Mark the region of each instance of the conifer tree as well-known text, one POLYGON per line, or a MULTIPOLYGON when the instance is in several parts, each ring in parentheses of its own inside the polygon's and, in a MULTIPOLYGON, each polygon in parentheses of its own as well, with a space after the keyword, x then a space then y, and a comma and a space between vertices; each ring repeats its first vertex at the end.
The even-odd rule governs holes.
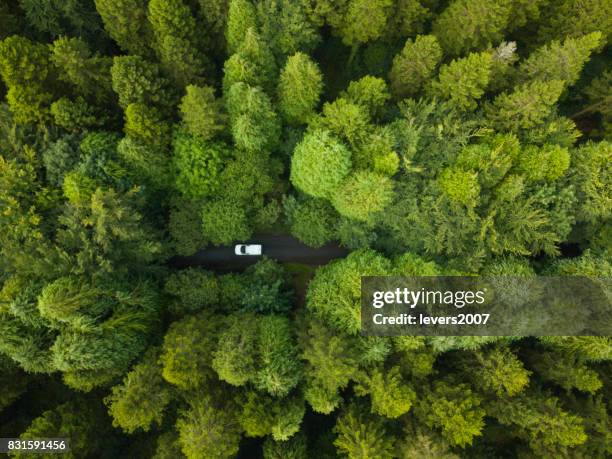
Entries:
POLYGON ((496 128, 512 131, 531 128, 541 124, 551 112, 554 105, 560 97, 565 85, 562 80, 536 81, 518 86, 513 92, 506 92, 496 97, 492 103, 486 107, 487 117, 496 128))
POLYGON ((138 429, 149 431, 154 424, 161 425, 165 410, 172 399, 172 394, 169 387, 163 380, 161 374, 161 367, 157 361, 159 357, 159 349, 150 349, 145 356, 126 376, 121 384, 113 387, 110 395, 104 400, 109 409, 109 413, 113 419, 113 424, 121 428, 126 432, 131 433, 138 429))
POLYGON ((152 55, 151 47, 153 36, 147 17, 147 2, 144 0, 94 0, 96 8, 101 17, 107 32, 114 41, 124 50, 132 54, 147 57, 152 55))
POLYGON ((602 39, 602 35, 599 31, 577 38, 567 37, 562 44, 558 41, 553 41, 532 52, 526 60, 522 62, 518 69, 520 81, 530 81, 536 79, 545 81, 552 80, 563 80, 569 87, 577 81, 584 66, 589 60, 592 52, 597 49, 602 39))
POLYGON ((220 100, 215 97, 214 87, 206 86, 201 87, 192 85, 186 86, 186 93, 183 97, 180 106, 181 117, 191 135, 197 136, 206 141, 211 139, 218 133, 224 129, 225 119, 222 109, 222 104, 220 100))
POLYGON ((249 29, 256 30, 257 24, 257 19, 255 5, 249 0, 230 0, 229 3, 227 26, 225 34, 227 45, 227 50, 230 55, 237 52, 245 38, 249 29))
POLYGON ((297 124, 306 123, 313 114, 319 100, 323 87, 322 76, 317 64, 305 54, 301 53, 296 53, 288 58, 281 72, 277 91, 279 102, 279 107, 282 114, 287 121, 293 124, 297 124))
POLYGON ((511 20, 512 4, 511 0, 496 1, 492 0, 453 0, 434 21, 432 26, 433 32, 446 53, 455 56, 464 54, 468 51, 475 50, 480 50, 491 44, 495 45, 500 42, 511 20))
POLYGON ((389 435, 381 418, 376 417, 368 414, 361 404, 351 403, 337 419, 334 431, 337 435, 334 444, 339 452, 350 457, 375 457, 383 459, 393 458, 393 440, 389 435))
POLYGON ((612 34, 612 6, 607 0, 596 0, 585 2, 578 0, 556 0, 549 8, 543 9, 542 20, 538 32, 537 37, 541 43, 547 43, 554 39, 559 40, 568 37, 577 38, 598 31, 602 33, 603 37, 597 49, 599 52, 608 43, 612 34))
POLYGON ((50 59, 50 54, 48 48, 40 43, 33 42, 24 37, 15 35, 7 38, 0 42, 0 74, 8 90, 6 98, 9 107, 13 113, 15 122, 26 124, 46 121, 49 116, 49 107, 53 99, 54 74, 50 59))
POLYGON ((418 94, 425 84, 429 81, 442 58, 442 50, 435 36, 431 35, 418 35, 414 40, 410 39, 406 40, 405 44, 401 52, 395 56, 389 76, 391 91, 396 99, 401 99, 418 94))
POLYGON ((454 60, 450 63, 441 67, 439 74, 438 79, 432 83, 432 93, 436 96, 449 100, 459 108, 464 111, 474 111, 477 107, 477 100, 482 97, 488 84, 491 73, 492 63, 492 57, 490 53, 485 52, 483 53, 470 53, 467 57, 454 60))
POLYGON ((179 88, 184 88, 187 84, 200 83, 203 71, 208 64, 204 55, 199 52, 197 45, 196 23, 188 6, 184 4, 182 0, 150 0, 148 7, 148 18, 156 40, 156 49, 163 67, 171 76, 179 88))

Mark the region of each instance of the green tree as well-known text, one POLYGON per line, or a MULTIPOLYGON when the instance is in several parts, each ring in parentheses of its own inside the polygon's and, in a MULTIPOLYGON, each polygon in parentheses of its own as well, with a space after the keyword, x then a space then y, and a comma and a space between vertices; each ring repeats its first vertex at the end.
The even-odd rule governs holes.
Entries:
POLYGON ((275 441, 269 438, 264 442, 263 449, 263 453, 264 459, 307 459, 308 455, 307 438, 302 434, 293 435, 288 441, 275 441))
POLYGON ((161 367, 158 362, 159 350, 151 349, 145 355, 141 361, 133 367, 123 380, 121 384, 113 387, 110 395, 106 397, 104 401, 107 406, 114 425, 121 428, 128 433, 141 429, 148 432, 154 424, 160 425, 163 419, 165 411, 172 399, 172 394, 168 386, 163 380, 161 374, 161 367))
POLYGON ((223 88, 226 95, 235 83, 241 82, 251 86, 259 86, 269 94, 273 94, 273 90, 278 71, 274 57, 269 48, 266 42, 264 42, 254 28, 249 28, 246 32, 244 38, 237 51, 225 61, 224 66, 223 88))
POLYGON ((316 130, 306 134, 302 140, 296 147, 292 156, 291 169, 291 182, 298 189, 314 197, 327 198, 331 197, 349 172, 351 166, 350 151, 327 131, 316 130))
POLYGON ((297 349, 289 321, 286 317, 270 315, 258 317, 245 314, 239 314, 233 316, 227 329, 221 334, 218 347, 213 360, 213 366, 221 379, 233 385, 241 386, 248 382, 252 382, 255 387, 272 395, 281 397, 286 395, 297 385, 301 378, 301 370, 297 357, 297 349), (245 331, 245 320, 253 323, 245 331))
POLYGON ((584 443, 587 438, 584 429, 583 419, 562 409, 558 399, 552 395, 533 390, 511 399, 501 398, 488 404, 487 411, 495 417, 503 425, 514 429, 516 435, 528 443, 532 454, 541 455, 555 455, 568 453, 568 449, 584 443))
POLYGON ((227 105, 230 121, 232 136, 237 147, 252 152, 268 152, 276 147, 279 143, 281 130, 280 120, 274 109, 270 99, 259 87, 251 87, 244 83, 237 83, 231 87, 227 96, 227 105))
POLYGON ((141 103, 130 103, 125 110, 125 120, 124 131, 127 136, 142 143, 162 149, 170 144, 171 126, 164 118, 161 112, 154 107, 150 107, 141 103))
POLYGON ((51 104, 50 109, 51 114, 56 125, 71 132, 76 132, 93 128, 98 128, 102 126, 107 122, 107 118, 97 109, 93 106, 89 104, 86 100, 79 96, 75 101, 71 100, 65 97, 60 98, 51 104))
POLYGON ((289 123, 296 124, 307 123, 318 103, 323 89, 322 75, 317 65, 308 55, 298 52, 288 58, 281 72, 277 89, 279 109, 283 116, 289 123))
POLYGON ((147 4, 146 0, 94 0, 96 8, 101 17, 107 32, 114 41, 124 50, 131 54, 144 56, 148 57, 152 54, 151 47, 153 36, 150 24, 147 19, 147 4))
POLYGON ((219 337, 220 328, 223 324, 223 319, 207 312, 201 313, 202 314, 187 316, 179 321, 173 322, 165 335, 159 360, 163 379, 184 391, 196 389, 215 379, 211 368, 213 357, 213 351, 219 337))
MULTIPOLYGON (((35 418, 29 426, 20 436, 21 440, 48 438, 70 438, 70 450, 62 454, 70 459, 85 456, 89 454, 97 455, 102 453, 108 441, 113 439, 112 431, 105 417, 103 406, 99 401, 80 397, 59 405, 54 408, 45 411, 39 416, 35 418)), ((28 453, 19 452, 11 455, 18 458, 28 457, 28 453)))
POLYGON ((485 411, 480 407, 481 399, 471 391, 466 384, 451 385, 441 381, 435 383, 431 391, 428 390, 420 400, 415 409, 417 418, 430 428, 439 428, 447 441, 452 445, 463 447, 472 444, 473 438, 482 435, 485 411))
POLYGON ((389 434, 381 418, 369 415, 367 413, 361 405, 352 402, 337 419, 334 431, 337 435, 334 444, 339 452, 351 458, 365 458, 374 457, 383 459, 384 458, 393 458, 393 439, 389 434))
POLYGON ((389 74, 390 86, 393 95, 395 99, 401 99, 417 95, 433 76, 436 69, 442 58, 442 50, 435 36, 431 35, 418 35, 414 40, 407 39, 403 48, 393 59, 393 65, 389 74))
POLYGON ((509 0, 496 1, 490 0, 453 0, 446 9, 435 18, 432 27, 433 33, 447 53, 454 56, 460 55, 471 50, 479 50, 496 43, 500 42, 510 22, 513 2, 509 0))
POLYGON ((300 397, 276 398, 254 391, 249 391, 239 397, 239 402, 242 410, 240 414, 239 421, 247 436, 258 437, 269 435, 276 441, 285 441, 291 437, 299 430, 304 414, 304 400, 300 397))
POLYGON ((552 110, 564 89, 565 85, 562 80, 536 81, 518 86, 512 93, 505 92, 496 97, 492 103, 485 108, 486 114, 492 125, 498 129, 514 131, 532 128, 542 123, 552 110))
POLYGON ((42 122, 47 120, 49 116, 49 107, 53 99, 53 90, 55 77, 51 63, 49 50, 45 45, 33 42, 24 37, 14 35, 0 42, 0 74, 8 90, 6 97, 9 108, 13 113, 15 122, 24 124, 42 122))
POLYGON ((300 346, 302 350, 302 357, 306 362, 305 372, 306 380, 305 398, 315 412, 329 414, 339 405, 341 398, 337 391, 346 387, 351 379, 356 376, 358 367, 358 350, 351 338, 339 333, 328 327, 323 321, 309 319, 306 329, 300 337, 300 346))
POLYGON ((306 298, 306 308, 317 316, 323 319, 337 330, 351 334, 357 334, 361 328, 360 309, 360 280, 362 276, 375 275, 385 275, 391 270, 391 262, 374 251, 364 250, 353 252, 344 259, 332 262, 325 266, 318 269, 314 277, 310 283, 306 298))
POLYGON ((206 58, 198 49, 197 44, 196 22, 189 7, 181 0, 151 0, 148 5, 148 18, 156 40, 156 50, 163 68, 170 74, 178 87, 182 88, 189 84, 200 82, 203 71, 208 65, 206 58))
POLYGON ((393 0, 375 0, 371 1, 363 0, 349 0, 347 7, 339 32, 345 45, 353 47, 354 53, 358 45, 381 38, 385 32, 388 20, 393 11, 393 0))
POLYGON ((607 0, 595 0, 588 2, 583 2, 579 0, 555 0, 551 7, 544 9, 543 19, 536 35, 540 42, 545 43, 555 39, 561 39, 567 37, 577 38, 593 32, 600 31, 604 36, 596 51, 600 51, 610 40, 612 32, 612 6, 607 0))
POLYGON ((384 210, 391 202, 393 198, 393 184, 390 179, 376 173, 367 171, 357 171, 346 178, 335 191, 332 197, 332 203, 337 211, 342 215, 360 221, 367 221, 373 219, 374 215, 384 210))
POLYGON ((299 201, 292 197, 285 199, 285 210, 290 226, 291 234, 304 243, 312 247, 320 247, 331 241, 334 237, 336 224, 338 219, 332 208, 326 201, 319 199, 308 199, 299 201))
POLYGON ((59 70, 58 75, 59 79, 73 85, 77 88, 79 94, 91 100, 102 103, 107 103, 112 100, 113 95, 110 76, 110 71, 113 60, 109 57, 92 54, 86 42, 79 38, 62 37, 54 41, 51 49, 52 53, 50 59, 59 70))
POLYGON ((409 411, 416 397, 416 393, 402 378, 399 367, 395 366, 388 370, 378 368, 374 368, 359 376, 355 392, 359 395, 369 395, 371 400, 372 412, 390 418, 397 418, 409 411))
POLYGON ((563 80, 567 86, 571 86, 578 81, 581 71, 590 58, 592 52, 597 49, 602 40, 602 34, 598 31, 577 38, 567 37, 562 44, 555 40, 532 52, 527 59, 522 62, 518 69, 521 81, 530 81, 536 79, 545 81, 554 80, 563 80))
POLYGON ((255 5, 249 0, 230 0, 229 5, 227 23, 225 34, 227 45, 228 54, 232 54, 237 52, 246 36, 249 29, 256 30, 257 24, 257 19, 255 5))
POLYGON ((369 113, 373 116, 381 113, 385 105, 390 98, 386 82, 381 78, 370 76, 368 75, 356 81, 352 81, 345 92, 340 95, 346 99, 367 109, 369 113))
POLYGON ((320 41, 319 31, 306 14, 303 2, 296 2, 289 0, 265 0, 257 2, 257 25, 263 39, 270 47, 278 62, 282 63, 287 56, 301 52, 310 53, 320 41))
POLYGON ((612 171, 610 170, 612 162, 612 146, 610 142, 603 141, 598 143, 589 142, 572 151, 571 160, 570 176, 576 190, 578 199, 577 214, 577 219, 584 222, 595 223, 599 221, 605 221, 611 217, 612 199, 612 171))
POLYGON ((184 455, 189 459, 195 459, 203 457, 214 459, 222 459, 234 456, 239 451, 240 429, 235 415, 236 411, 231 402, 224 400, 220 394, 209 394, 195 394, 190 398, 188 409, 182 411, 176 425, 179 436, 179 444, 184 455))
POLYGON ((207 86, 202 87, 191 85, 186 86, 186 92, 181 101, 180 108, 181 117, 191 135, 197 136, 206 141, 211 139, 225 128, 225 117, 222 110, 222 102, 216 98, 214 88, 207 86))
POLYGON ((490 53, 486 52, 482 53, 470 53, 467 57, 454 60, 450 63, 441 67, 438 78, 431 86, 433 94, 442 98, 448 99, 460 109, 466 111, 474 111, 477 107, 477 102, 483 95, 488 84, 491 73, 492 63, 492 57, 490 53))
POLYGON ((230 155, 229 147, 223 143, 206 141, 187 133, 183 130, 179 130, 175 134, 173 141, 173 165, 175 172, 176 186, 181 193, 191 198, 198 198, 213 195, 220 185, 220 175, 224 162, 230 155))
POLYGON ((112 86, 119 98, 119 103, 124 109, 131 103, 142 103, 146 105, 156 105, 165 108, 174 104, 175 99, 175 95, 170 87, 169 81, 163 76, 159 67, 155 64, 146 60, 139 56, 115 56, 113 59, 113 65, 111 69, 112 86))

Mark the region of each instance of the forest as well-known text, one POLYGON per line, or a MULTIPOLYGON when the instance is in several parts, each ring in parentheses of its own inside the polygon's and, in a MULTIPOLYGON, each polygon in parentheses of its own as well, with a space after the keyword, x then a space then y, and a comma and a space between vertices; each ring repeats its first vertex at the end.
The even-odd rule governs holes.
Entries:
MULTIPOLYGON (((360 334, 360 278, 369 275, 442 276, 612 276, 612 0, 0 0, 0 385, 0 438, 69 438, 70 450, 58 457, 78 458, 299 459, 603 458, 612 457, 612 336, 419 336, 373 337, 360 334), (335 242, 351 253, 319 267, 264 258, 244 270, 177 269, 171 261, 208 247, 229 246, 260 235, 291 235, 313 249, 335 242)), ((31 457, 29 452, 14 450, 9 457, 31 457)))

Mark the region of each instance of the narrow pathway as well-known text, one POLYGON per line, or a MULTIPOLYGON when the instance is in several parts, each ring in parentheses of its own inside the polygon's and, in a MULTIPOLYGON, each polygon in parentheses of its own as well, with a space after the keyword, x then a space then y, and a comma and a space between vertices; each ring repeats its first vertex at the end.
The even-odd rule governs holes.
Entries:
MULTIPOLYGON (((335 243, 331 243, 317 249, 307 246, 292 236, 283 235, 279 236, 270 235, 266 236, 255 236, 250 240, 237 243, 261 244, 263 248, 263 255, 281 262, 286 262, 316 265, 323 265, 334 259, 342 258, 348 255, 349 251, 335 243)), ((176 256, 169 261, 170 265, 177 268, 183 268, 191 266, 201 266, 213 269, 233 269, 246 267, 257 262, 262 256, 239 256, 234 254, 234 245, 230 246, 210 247, 202 250, 190 256, 176 256)))

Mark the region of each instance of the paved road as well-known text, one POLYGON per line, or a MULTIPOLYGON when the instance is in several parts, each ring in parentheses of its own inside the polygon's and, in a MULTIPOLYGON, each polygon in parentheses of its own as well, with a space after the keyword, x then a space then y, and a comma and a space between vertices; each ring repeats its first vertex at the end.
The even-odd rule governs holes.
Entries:
MULTIPOLYGON (((255 236, 251 239, 242 243, 263 244, 263 255, 278 261, 318 265, 325 264, 334 259, 346 257, 349 252, 333 242, 317 249, 306 246, 298 240, 290 236, 255 236)), ((257 262, 262 256, 237 256, 234 252, 234 245, 222 247, 210 247, 200 251, 191 256, 178 256, 171 259, 170 264, 175 267, 180 268, 191 266, 202 266, 217 269, 233 269, 246 267, 257 262)))

